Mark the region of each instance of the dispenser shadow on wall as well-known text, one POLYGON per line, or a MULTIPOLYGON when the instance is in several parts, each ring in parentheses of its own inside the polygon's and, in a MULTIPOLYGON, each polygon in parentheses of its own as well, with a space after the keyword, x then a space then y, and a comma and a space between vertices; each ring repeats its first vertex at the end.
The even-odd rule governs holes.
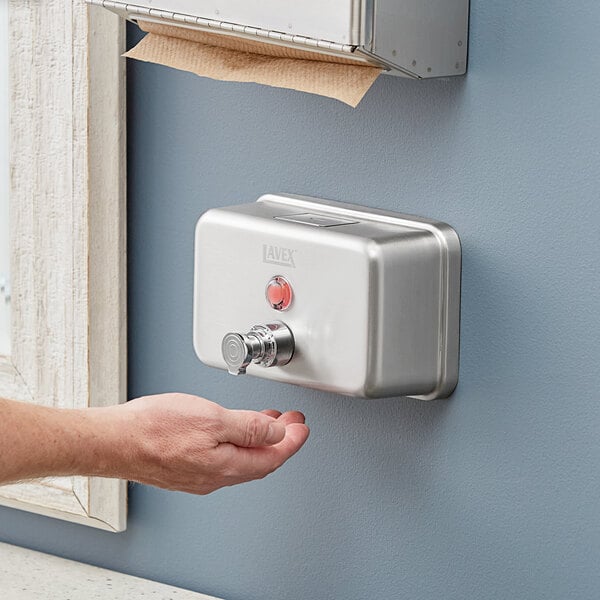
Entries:
POLYGON ((427 219, 314 198, 284 194, 262 196, 257 202, 209 210, 198 219, 195 237, 194 346, 199 359, 209 366, 332 392, 361 397, 410 396, 425 400, 448 397, 457 385, 458 373, 461 253, 459 237, 449 225, 427 219))

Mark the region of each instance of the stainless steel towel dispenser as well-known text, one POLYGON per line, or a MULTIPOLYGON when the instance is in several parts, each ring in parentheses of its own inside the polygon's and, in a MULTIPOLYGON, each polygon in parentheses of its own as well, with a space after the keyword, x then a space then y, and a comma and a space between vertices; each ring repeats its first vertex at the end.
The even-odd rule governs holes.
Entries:
POLYGON ((237 374, 248 374, 294 384, 360 397, 411 396, 426 400, 450 396, 458 380, 461 249, 458 236, 449 225, 431 220, 353 205, 300 196, 264 195, 257 202, 206 211, 197 222, 195 243, 194 344, 196 353, 204 363, 237 374))
POLYGON ((466 73, 467 58, 469 0, 326 0, 200 0, 136 0, 132 2, 109 0, 87 0, 93 4, 101 5, 133 21, 152 21, 266 42, 318 54, 338 56, 357 62, 378 66, 392 74, 416 78, 424 78, 459 75, 466 73))

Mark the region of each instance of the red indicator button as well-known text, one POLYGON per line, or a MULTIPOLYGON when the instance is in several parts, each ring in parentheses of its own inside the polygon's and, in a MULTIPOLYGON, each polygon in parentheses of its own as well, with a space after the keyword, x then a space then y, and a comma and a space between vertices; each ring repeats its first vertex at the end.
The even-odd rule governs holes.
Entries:
POLYGON ((268 282, 266 289, 266 298, 272 308, 276 310, 286 310, 291 304, 293 295, 291 286, 285 278, 281 276, 275 276, 268 282))

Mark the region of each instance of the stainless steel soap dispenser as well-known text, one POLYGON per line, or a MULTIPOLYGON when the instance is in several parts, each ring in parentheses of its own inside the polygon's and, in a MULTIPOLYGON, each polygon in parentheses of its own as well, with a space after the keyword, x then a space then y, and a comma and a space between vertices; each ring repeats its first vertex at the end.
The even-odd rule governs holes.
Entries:
POLYGON ((425 400, 448 397, 457 385, 458 373, 461 251, 458 235, 449 225, 427 219, 338 202, 284 194, 262 196, 257 202, 208 210, 197 222, 195 242, 194 347, 201 361, 236 375, 247 374, 347 395, 365 397, 411 396, 425 400))

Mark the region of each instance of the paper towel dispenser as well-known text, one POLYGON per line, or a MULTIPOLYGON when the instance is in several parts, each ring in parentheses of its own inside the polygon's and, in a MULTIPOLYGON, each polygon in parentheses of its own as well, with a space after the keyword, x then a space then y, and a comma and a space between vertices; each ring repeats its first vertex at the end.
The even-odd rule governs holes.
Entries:
POLYGON ((458 372, 461 250, 458 236, 449 225, 432 220, 359 206, 294 195, 268 194, 256 202, 208 210, 199 218, 195 236, 194 345, 198 357, 208 365, 224 369, 235 375, 249 375, 358 397, 412 396, 425 400, 447 397, 456 388, 458 372))
POLYGON ((467 60, 469 0, 193 0, 137 0, 133 3, 110 0, 87 0, 92 4, 101 5, 132 21, 150 21, 285 46, 303 51, 348 59, 354 62, 379 66, 388 73, 415 78, 425 78, 458 75, 466 73, 467 60))

